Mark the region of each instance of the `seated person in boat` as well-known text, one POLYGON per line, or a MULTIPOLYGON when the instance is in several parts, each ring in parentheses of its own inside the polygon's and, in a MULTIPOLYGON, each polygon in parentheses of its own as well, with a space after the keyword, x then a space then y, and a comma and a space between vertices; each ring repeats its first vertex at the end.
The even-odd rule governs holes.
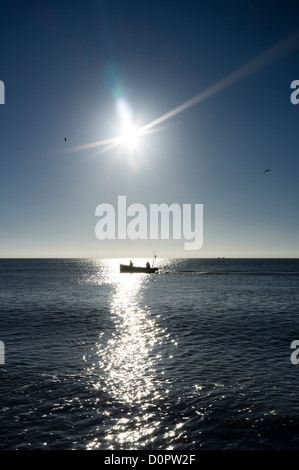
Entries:
POLYGON ((131 259, 130 262, 130 266, 133 266, 133 263, 131 259))
POLYGON ((150 269, 150 264, 148 261, 146 264, 146 268, 149 269, 150 269))

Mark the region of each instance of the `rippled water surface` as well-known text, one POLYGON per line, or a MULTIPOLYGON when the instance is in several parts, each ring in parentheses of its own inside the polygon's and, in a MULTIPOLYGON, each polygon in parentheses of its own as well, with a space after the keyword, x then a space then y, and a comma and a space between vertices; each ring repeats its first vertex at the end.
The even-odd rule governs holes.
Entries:
MULTIPOLYGON (((0 260, 0 338, 5 348, 5 363, 0 366, 0 387, 1 449, 226 449, 299 449, 299 365, 291 363, 291 342, 299 338, 299 260, 238 260, 220 259, 210 260, 192 259, 158 260, 159 274, 119 274, 119 260, 50 260, 0 260)), ((146 260, 135 261, 144 265, 146 260)))

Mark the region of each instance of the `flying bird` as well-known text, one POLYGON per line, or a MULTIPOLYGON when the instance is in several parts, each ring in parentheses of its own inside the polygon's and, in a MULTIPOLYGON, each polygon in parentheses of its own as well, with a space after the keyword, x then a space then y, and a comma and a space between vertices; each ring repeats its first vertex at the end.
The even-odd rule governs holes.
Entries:
POLYGON ((65 136, 64 140, 67 141, 67 138, 65 136))
POLYGON ((264 173, 270 172, 271 170, 272 169, 268 169, 264 170, 264 173))

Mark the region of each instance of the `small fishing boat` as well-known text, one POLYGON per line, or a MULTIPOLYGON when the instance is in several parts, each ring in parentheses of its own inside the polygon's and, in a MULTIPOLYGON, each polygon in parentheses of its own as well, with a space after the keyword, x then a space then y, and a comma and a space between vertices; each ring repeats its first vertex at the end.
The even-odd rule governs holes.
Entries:
POLYGON ((139 266, 135 266, 132 264, 128 265, 120 264, 120 273, 134 273, 138 272, 145 273, 154 273, 159 270, 158 269, 157 267, 151 267, 148 265, 144 267, 139 266))

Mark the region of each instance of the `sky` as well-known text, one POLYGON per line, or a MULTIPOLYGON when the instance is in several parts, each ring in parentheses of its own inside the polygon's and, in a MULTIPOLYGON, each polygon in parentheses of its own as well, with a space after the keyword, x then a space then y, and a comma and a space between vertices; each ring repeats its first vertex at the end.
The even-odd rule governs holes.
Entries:
POLYGON ((116 257, 131 258, 152 256, 154 249, 158 257, 201 257, 290 258, 299 256, 299 154, 298 141, 299 105, 291 103, 291 83, 299 78, 298 1, 239 1, 201 0, 195 1, 53 0, 33 1, 0 0, 0 79, 4 86, 4 102, 0 107, 0 258, 45 258, 52 257, 97 258, 116 257), (203 206, 203 243, 201 249, 185 250, 184 235, 179 239, 153 239, 107 238, 102 240, 97 237, 96 226, 101 217, 95 214, 99 205, 110 204, 118 218, 118 196, 126 196, 127 205, 140 204, 149 212, 153 204, 203 206), (134 146, 129 145, 122 136, 125 123, 132 125, 139 135, 134 146))

